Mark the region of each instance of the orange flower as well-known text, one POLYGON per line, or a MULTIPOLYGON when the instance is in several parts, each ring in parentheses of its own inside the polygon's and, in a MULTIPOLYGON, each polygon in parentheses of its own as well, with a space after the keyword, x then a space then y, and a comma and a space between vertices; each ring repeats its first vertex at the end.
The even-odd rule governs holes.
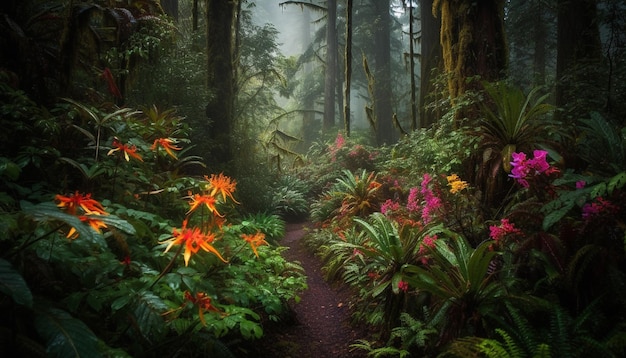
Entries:
POLYGON ((123 154, 126 161, 129 161, 131 156, 132 157, 140 161, 143 161, 142 157, 138 154, 136 153, 136 149, 137 150, 135 145, 131 146, 127 145, 128 144, 123 144, 116 138, 115 137, 112 144, 115 148, 111 149, 107 154, 107 155, 111 155, 115 152, 119 151, 123 154))
POLYGON ((223 313, 211 304, 211 298, 203 292, 197 292, 194 297, 189 291, 185 291, 184 295, 185 299, 193 304, 198 306, 199 312, 199 317, 203 325, 206 326, 206 323, 204 319, 203 312, 206 311, 211 311, 219 313, 223 313))
POLYGON ((232 194, 235 190, 236 186, 236 181, 227 176, 224 176, 222 172, 218 175, 212 174, 210 178, 205 175, 205 179, 210 183, 211 192, 210 195, 215 196, 218 192, 221 193, 223 200, 226 201, 226 196, 230 197, 235 203, 239 204, 234 198, 232 194))
POLYGON ((255 233, 257 234, 241 234, 241 236, 244 240, 250 244, 250 246, 257 257, 259 256, 258 253, 257 248, 262 245, 269 245, 267 241, 265 239, 265 234, 260 232, 255 233))
POLYGON ((163 253, 167 253, 173 245, 185 245, 184 259, 186 267, 192 254, 198 253, 199 249, 203 249, 204 251, 213 253, 221 260, 226 263, 227 262, 215 248, 211 245, 215 238, 214 234, 210 233, 206 235, 202 233, 200 229, 196 227, 190 229, 186 227, 188 222, 187 220, 184 220, 181 230, 174 228, 172 232, 173 237, 165 242, 169 242, 169 244, 163 253))
POLYGON ((199 206, 205 205, 211 213, 214 213, 219 216, 223 216, 217 211, 216 204, 216 199, 212 196, 198 194, 192 195, 189 193, 191 201, 189 202, 190 208, 186 214, 188 214, 196 210, 199 206))
MULTIPOLYGON (((107 228, 106 224, 101 220, 95 218, 93 217, 99 215, 97 214, 87 216, 85 215, 79 216, 79 218, 82 222, 86 223, 95 231, 100 234, 102 233, 101 228, 107 228)), ((73 226, 66 236, 69 239, 76 239, 79 235, 75 228, 73 226)))
POLYGON ((92 194, 88 193, 84 195, 77 191, 69 196, 57 195, 54 198, 60 202, 56 205, 60 208, 64 209, 68 213, 73 215, 77 215, 77 208, 81 208, 84 214, 96 214, 107 215, 103 206, 99 202, 94 199, 91 199, 91 195, 92 194))
POLYGON ((163 147, 167 154, 174 158, 175 159, 177 159, 177 157, 173 150, 179 150, 183 149, 174 145, 175 141, 171 139, 167 138, 158 138, 160 139, 155 139, 150 149, 153 151, 157 149, 159 145, 160 146, 163 147))

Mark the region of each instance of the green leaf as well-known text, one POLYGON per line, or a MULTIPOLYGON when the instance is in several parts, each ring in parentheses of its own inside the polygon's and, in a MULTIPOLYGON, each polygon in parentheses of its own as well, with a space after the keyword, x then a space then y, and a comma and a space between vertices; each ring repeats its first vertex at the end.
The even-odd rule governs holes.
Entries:
POLYGON ((3 259, 0 259, 0 292, 4 293, 11 297, 15 303, 29 307, 32 307, 33 299, 32 293, 20 273, 15 270, 9 262, 3 259))
POLYGON ((547 230, 553 225, 563 218, 574 206, 574 202, 570 202, 557 210, 552 211, 544 217, 542 225, 543 230, 547 230))
POLYGON ((129 222, 114 215, 98 215, 98 219, 104 222, 108 226, 112 226, 118 229, 123 231, 128 234, 133 235, 136 233, 134 226, 129 223, 129 222))
POLYGON ((147 339, 151 341, 156 338, 158 338, 164 331, 165 323, 161 314, 169 309, 165 302, 162 299, 151 292, 142 292, 135 296, 136 304, 134 312, 138 327, 141 329, 141 334, 147 339))
POLYGON ((23 201, 20 203, 23 212, 38 221, 47 221, 58 220, 65 223, 69 226, 74 227, 78 233, 80 237, 88 239, 91 241, 95 241, 94 235, 95 233, 89 226, 80 221, 78 217, 63 212, 53 203, 42 203, 35 205, 23 201))
POLYGON ((48 357, 58 357, 62 358, 73 357, 100 357, 102 355, 98 348, 98 339, 92 331, 81 321, 72 317, 69 313, 59 309, 46 307, 42 307, 37 312, 35 319, 35 326, 39 334, 47 343, 46 351, 48 357))
POLYGON ((626 172, 623 172, 618 174, 609 180, 609 182, 607 186, 607 190, 609 194, 612 194, 615 188, 620 189, 626 184, 626 172))

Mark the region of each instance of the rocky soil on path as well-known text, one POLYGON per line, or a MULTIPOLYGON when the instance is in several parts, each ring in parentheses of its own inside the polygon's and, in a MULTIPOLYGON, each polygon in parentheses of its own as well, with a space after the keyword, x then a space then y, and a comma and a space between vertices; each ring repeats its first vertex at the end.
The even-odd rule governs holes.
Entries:
POLYGON ((307 279, 308 289, 300 294, 301 299, 299 303, 291 302, 291 306, 295 317, 293 322, 286 322, 269 327, 264 327, 265 334, 262 340, 255 345, 251 357, 266 358, 355 358, 367 357, 363 351, 354 351, 349 348, 357 339, 365 337, 365 332, 350 326, 350 303, 351 295, 347 288, 335 287, 330 285, 323 279, 320 260, 306 248, 301 239, 307 232, 306 223, 287 224, 287 233, 281 244, 290 248, 284 253, 287 260, 300 262, 304 268, 307 279))

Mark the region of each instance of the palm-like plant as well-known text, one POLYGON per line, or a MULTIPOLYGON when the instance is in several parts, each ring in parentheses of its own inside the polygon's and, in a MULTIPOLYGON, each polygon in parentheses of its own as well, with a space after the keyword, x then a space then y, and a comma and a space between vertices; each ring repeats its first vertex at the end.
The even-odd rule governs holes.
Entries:
POLYGON ((440 238, 435 241, 434 247, 430 249, 431 260, 427 266, 407 265, 403 267, 402 273, 411 286, 429 293, 433 296, 433 309, 441 314, 444 309, 447 318, 442 329, 442 344, 458 336, 462 333, 475 332, 483 328, 482 323, 483 317, 490 314, 499 304, 501 298, 505 293, 504 286, 499 282, 493 279, 493 274, 489 268, 497 252, 489 250, 491 242, 487 240, 474 249, 465 238, 438 225, 424 231, 423 235, 437 234, 440 238))
POLYGON ((366 303, 376 302, 382 311, 382 319, 384 323, 383 334, 388 334, 393 327, 397 326, 400 314, 407 308, 407 297, 401 288, 401 282, 406 282, 403 267, 416 264, 418 259, 419 241, 422 237, 414 234, 407 226, 399 230, 398 225, 380 213, 374 213, 366 220, 359 218, 354 218, 364 235, 364 241, 359 245, 354 246, 357 251, 363 255, 363 263, 362 272, 374 273, 374 278, 363 291, 363 295, 366 299, 366 303))
MULTIPOLYGON (((558 128, 553 121, 546 118, 554 109, 552 105, 545 103, 549 94, 539 96, 539 87, 534 88, 526 96, 522 90, 503 81, 493 83, 485 83, 484 87, 489 100, 481 106, 483 117, 480 121, 476 134, 481 138, 478 156, 479 165, 482 169, 477 173, 478 181, 482 182, 487 198, 491 197, 498 188, 497 178, 502 171, 511 172, 511 153, 522 151, 529 152, 541 145, 545 146, 553 144, 549 136, 556 132, 558 128)), ((550 155, 556 155, 553 151, 550 155)))
POLYGON ((340 216, 345 217, 353 217, 357 216, 363 218, 374 212, 378 209, 380 199, 378 191, 381 184, 376 181, 376 174, 372 172, 368 174, 364 169, 359 176, 355 176, 350 170, 343 170, 343 177, 337 180, 336 191, 344 197, 339 211, 340 216))

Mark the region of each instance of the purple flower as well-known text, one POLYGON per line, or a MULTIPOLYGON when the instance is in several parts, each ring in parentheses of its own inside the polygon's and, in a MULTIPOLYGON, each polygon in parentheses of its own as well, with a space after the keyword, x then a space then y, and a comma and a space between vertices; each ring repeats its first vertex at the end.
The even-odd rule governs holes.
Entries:
POLYGON ((586 186, 586 182, 583 180, 579 181, 577 181, 576 184, 576 189, 582 189, 586 186))

